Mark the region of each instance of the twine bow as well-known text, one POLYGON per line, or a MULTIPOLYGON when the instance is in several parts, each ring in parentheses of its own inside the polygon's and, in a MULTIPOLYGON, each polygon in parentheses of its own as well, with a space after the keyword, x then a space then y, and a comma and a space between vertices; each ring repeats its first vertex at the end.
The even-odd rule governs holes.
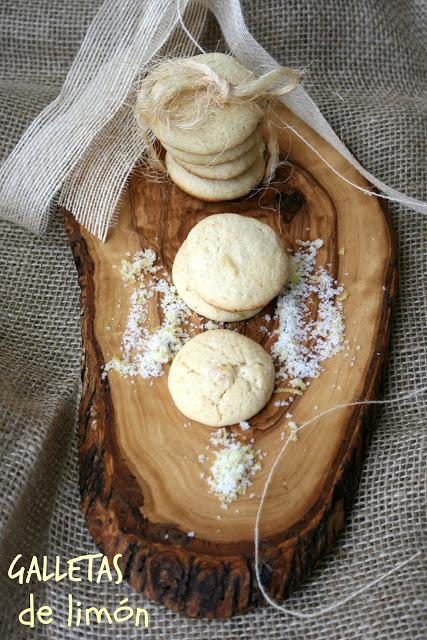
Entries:
POLYGON ((194 128, 205 118, 214 111, 228 105, 246 104, 261 113, 266 135, 268 158, 264 175, 264 182, 269 183, 274 174, 279 160, 279 148, 276 133, 269 120, 268 113, 270 105, 274 100, 291 92, 300 84, 303 72, 287 67, 277 67, 258 77, 248 71, 248 79, 238 84, 233 84, 219 72, 208 64, 192 59, 172 59, 155 65, 141 83, 136 104, 136 112, 145 144, 150 166, 161 172, 165 172, 165 167, 155 144, 154 132, 160 124, 167 128, 189 129, 194 128), (191 109, 192 117, 188 119, 187 105, 198 107, 191 109))

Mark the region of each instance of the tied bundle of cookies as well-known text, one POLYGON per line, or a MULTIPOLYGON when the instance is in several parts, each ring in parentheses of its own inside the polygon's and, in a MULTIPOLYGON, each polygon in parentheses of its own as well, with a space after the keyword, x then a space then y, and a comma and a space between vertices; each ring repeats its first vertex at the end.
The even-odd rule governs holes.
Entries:
MULTIPOLYGON (((237 322, 254 316, 279 293, 287 280, 288 272, 288 259, 281 240, 270 227, 256 219, 229 213, 210 215, 194 227, 178 251, 173 265, 172 276, 179 295, 194 312, 218 322, 237 322)), ((176 405, 185 416, 212 426, 227 426, 247 420, 263 408, 273 393, 275 373, 272 357, 255 341, 231 330, 217 329, 200 334, 188 342, 177 354, 170 369, 169 388, 176 405)))
POLYGON ((168 172, 169 177, 185 192, 204 201, 223 201, 242 197, 258 186, 263 179, 268 182, 274 172, 277 163, 278 147, 274 132, 264 114, 272 99, 293 89, 299 81, 299 73, 281 67, 259 77, 244 67, 230 55, 211 53, 187 58, 166 60, 155 66, 143 81, 138 94, 136 110, 152 167, 168 172), (165 151, 165 161, 154 143, 160 141, 165 151), (263 139, 263 132, 267 140, 267 149, 263 139))

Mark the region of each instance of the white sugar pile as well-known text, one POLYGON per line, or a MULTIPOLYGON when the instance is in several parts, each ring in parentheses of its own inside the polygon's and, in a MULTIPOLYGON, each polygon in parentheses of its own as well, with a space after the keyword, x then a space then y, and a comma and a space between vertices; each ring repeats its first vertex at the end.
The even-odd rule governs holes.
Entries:
POLYGON ((218 497, 224 509, 239 496, 244 494, 252 484, 251 478, 261 469, 260 461, 263 455, 260 450, 255 451, 251 443, 241 443, 235 435, 223 428, 216 431, 209 441, 219 449, 214 452, 215 459, 210 469, 211 474, 207 480, 212 492, 218 497))
POLYGON ((157 377, 163 374, 163 365, 171 360, 173 356, 181 347, 188 338, 188 334, 182 329, 182 323, 191 312, 179 297, 174 286, 169 284, 167 280, 156 275, 161 268, 155 265, 156 253, 149 249, 135 254, 132 261, 122 260, 121 275, 125 283, 131 284, 135 283, 136 287, 130 297, 130 309, 125 330, 122 337, 121 347, 122 357, 113 359, 105 365, 105 372, 116 369, 123 377, 132 376, 140 376, 144 378, 157 377), (149 302, 155 294, 159 296, 163 319, 160 325, 154 330, 150 330, 147 323, 149 302))
POLYGON ((289 282, 279 296, 275 316, 280 324, 276 331, 277 339, 272 348, 272 355, 278 367, 277 378, 283 380, 289 380, 290 386, 304 390, 305 386, 302 380, 318 377, 322 369, 322 362, 339 352, 344 346, 345 326, 342 300, 344 296, 344 290, 323 267, 316 270, 316 260, 318 251, 323 245, 323 241, 319 239, 312 242, 298 242, 301 248, 290 260, 291 270, 289 282), (314 304, 318 304, 314 320, 309 316, 314 304))

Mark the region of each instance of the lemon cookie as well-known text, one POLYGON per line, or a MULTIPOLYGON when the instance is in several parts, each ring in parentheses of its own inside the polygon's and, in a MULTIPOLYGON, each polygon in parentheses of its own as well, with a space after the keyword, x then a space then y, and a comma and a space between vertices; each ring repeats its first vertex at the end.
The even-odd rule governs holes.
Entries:
POLYGON ((271 397, 274 386, 275 372, 272 358, 259 344, 247 337, 230 330, 213 330, 199 334, 186 343, 174 358, 169 373, 168 384, 171 395, 177 407, 186 417, 210 426, 221 427, 239 423, 252 417, 262 409, 271 397))
POLYGON ((263 157, 259 157, 250 168, 236 177, 226 180, 216 180, 198 177, 188 171, 176 162, 168 151, 165 159, 168 173, 173 182, 179 186, 182 190, 196 198, 206 201, 213 201, 232 200, 246 195, 259 184, 264 174, 265 167, 263 157))
POLYGON ((211 215, 200 222, 190 231, 187 240, 188 246, 189 266, 192 276, 192 289, 211 305, 229 311, 244 311, 264 306, 279 293, 288 278, 288 260, 281 239, 269 226, 253 218, 229 213, 211 215))
POLYGON ((191 164, 175 158, 176 162, 178 163, 191 173, 202 178, 218 180, 226 180, 237 177, 247 170, 252 166, 257 159, 263 157, 264 149, 264 143, 255 146, 243 155, 236 158, 231 161, 218 164, 191 164))
POLYGON ((188 244, 184 242, 176 254, 172 269, 172 279, 179 295, 187 305, 191 309, 200 315, 216 322, 238 322, 253 317, 263 309, 259 308, 244 312, 229 312, 215 307, 209 304, 194 291, 191 287, 191 275, 188 270, 188 244))
POLYGON ((173 155, 176 160, 191 164, 204 165, 217 165, 227 162, 229 162, 241 156, 258 145, 263 144, 263 139, 259 127, 255 132, 250 135, 246 140, 239 145, 229 148, 225 148, 215 154, 199 154, 186 152, 171 146, 165 148, 173 155))
MULTIPOLYGON (((227 103, 221 108, 212 109, 200 114, 202 107, 198 108, 197 95, 194 101, 183 102, 182 106, 181 121, 195 124, 187 128, 174 127, 158 121, 151 124, 152 129, 157 138, 166 146, 172 146, 190 153, 213 154, 220 153, 224 148, 235 147, 245 141, 257 128, 261 119, 261 114, 250 101, 241 103, 227 103)), ((214 53, 195 56, 191 59, 206 64, 233 84, 237 84, 252 80, 256 77, 253 73, 244 67, 233 57, 223 54, 214 53)), ((172 63, 179 65, 179 60, 172 63)))

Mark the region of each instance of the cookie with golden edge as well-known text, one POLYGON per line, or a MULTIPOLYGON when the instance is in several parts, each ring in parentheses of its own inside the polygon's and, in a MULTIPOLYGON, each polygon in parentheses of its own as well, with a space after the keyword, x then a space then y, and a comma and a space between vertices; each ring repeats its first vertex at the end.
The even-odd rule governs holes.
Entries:
POLYGON ((165 161, 168 174, 173 182, 184 191, 190 195, 201 200, 213 202, 236 199, 246 195, 252 190, 259 185, 263 177, 265 169, 263 157, 259 157, 252 166, 238 176, 227 180, 218 180, 203 178, 196 176, 188 171, 182 166, 167 151, 165 161))
POLYGON ((256 342, 245 336, 230 330, 219 329, 200 333, 185 344, 175 357, 170 368, 168 379, 169 390, 178 409, 188 418, 210 426, 219 427, 229 426, 250 419, 264 407, 273 393, 275 377, 275 370, 271 356, 256 342))
POLYGON ((223 163, 229 162, 241 156, 258 145, 263 144, 263 138, 259 128, 239 145, 229 148, 223 148, 220 152, 213 154, 209 154, 189 153, 171 146, 166 147, 166 150, 170 152, 181 164, 186 163, 198 165, 219 165, 223 163))
POLYGON ((191 164, 175 158, 176 162, 182 166, 191 173, 202 178, 220 180, 226 180, 237 177, 251 167, 258 158, 262 158, 264 153, 264 143, 260 143, 241 156, 225 163, 217 164, 208 164, 204 165, 198 164, 191 164))
POLYGON ((188 268, 188 246, 185 240, 176 254, 172 269, 172 279, 179 295, 187 305, 191 309, 200 315, 216 322, 237 322, 248 319, 254 316, 262 310, 261 308, 243 312, 231 312, 216 308, 208 303, 191 288, 191 273, 188 268))
POLYGON ((190 232, 187 238, 189 268, 192 275, 192 289, 211 305, 231 312, 244 311, 265 306, 278 294, 286 282, 288 275, 288 258, 281 239, 272 228, 254 218, 230 213, 211 215, 199 222, 190 232))
MULTIPOLYGON (((185 128, 170 126, 166 123, 158 122, 152 124, 152 131, 165 147, 172 146, 189 153, 212 154, 217 154, 223 150, 242 144, 257 129, 262 117, 261 113, 251 102, 227 103, 221 108, 212 109, 199 113, 203 108, 195 95, 194 100, 182 103, 181 121, 194 124, 185 128)), ((253 73, 244 67, 234 58, 225 54, 211 53, 194 56, 193 60, 204 63, 222 75, 227 80, 233 84, 237 84, 252 80, 256 77, 253 73)), ((178 60, 173 64, 179 64, 178 60)))

